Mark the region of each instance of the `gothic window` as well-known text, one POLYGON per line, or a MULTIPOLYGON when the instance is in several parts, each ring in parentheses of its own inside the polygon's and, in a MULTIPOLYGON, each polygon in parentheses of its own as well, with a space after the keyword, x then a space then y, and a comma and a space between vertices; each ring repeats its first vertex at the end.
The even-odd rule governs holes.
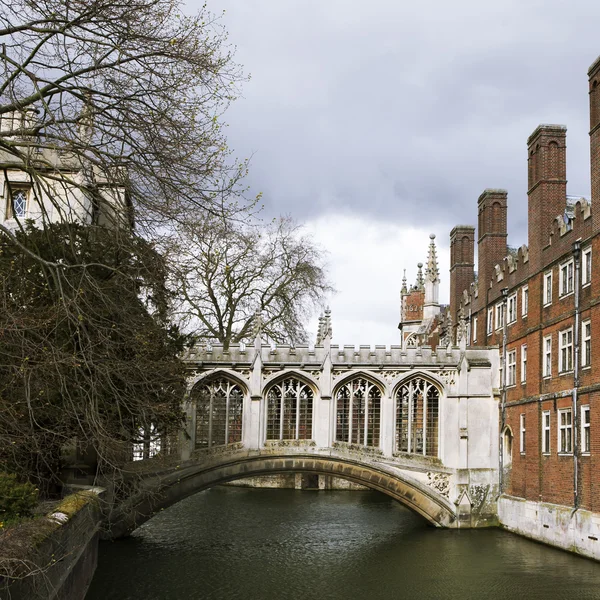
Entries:
POLYGON ((405 383, 400 387, 396 395, 396 428, 395 443, 397 451, 436 457, 438 456, 439 401, 440 393, 438 388, 423 378, 417 377, 405 383))
POLYGON ((313 391, 309 385, 294 377, 287 377, 274 384, 267 393, 267 417, 266 440, 308 440, 312 438, 313 391))
POLYGON ((201 384, 193 389, 192 395, 196 403, 196 448, 206 448, 240 442, 242 438, 243 392, 240 386, 226 378, 218 378, 201 384))
POLYGON ((12 190, 7 206, 6 218, 25 218, 27 214, 27 191, 22 189, 12 190))
POLYGON ((358 377, 343 384, 336 393, 336 441, 345 442, 378 448, 380 439, 380 426, 381 392, 377 386, 366 379, 358 377))

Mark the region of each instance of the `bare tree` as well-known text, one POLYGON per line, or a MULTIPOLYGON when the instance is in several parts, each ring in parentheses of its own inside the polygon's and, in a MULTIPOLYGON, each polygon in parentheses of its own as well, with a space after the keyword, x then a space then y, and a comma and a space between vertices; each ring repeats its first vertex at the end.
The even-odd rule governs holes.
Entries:
POLYGON ((208 216, 205 220, 189 224, 182 242, 172 250, 178 259, 177 286, 181 291, 182 301, 177 308, 179 316, 187 319, 187 327, 198 336, 222 343, 227 350, 230 344, 248 340, 252 336, 255 316, 258 311, 261 316, 263 333, 273 341, 297 343, 306 341, 305 320, 332 290, 325 271, 322 252, 290 218, 279 218, 266 225, 221 217, 208 216))

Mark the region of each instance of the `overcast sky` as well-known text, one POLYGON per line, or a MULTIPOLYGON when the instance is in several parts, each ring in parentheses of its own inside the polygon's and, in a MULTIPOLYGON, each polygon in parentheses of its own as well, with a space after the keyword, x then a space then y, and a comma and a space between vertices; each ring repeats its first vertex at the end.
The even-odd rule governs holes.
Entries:
POLYGON ((448 233, 456 223, 476 224, 476 200, 485 187, 507 188, 509 195, 509 245, 517 246, 527 241, 526 139, 540 122, 568 125, 568 194, 589 195, 589 158, 587 69, 600 53, 597 29, 600 22, 600 3, 589 0, 471 0, 406 2, 401 0, 207 0, 212 12, 227 10, 222 20, 236 49, 236 59, 252 77, 226 115, 229 142, 238 157, 253 156, 248 182, 253 192, 263 191, 267 214, 289 214, 299 220, 329 254, 330 275, 338 292, 331 300, 335 343, 398 343, 399 297, 403 267, 412 282, 418 260, 425 262, 430 232, 436 233, 440 251, 441 301, 448 302, 448 233))

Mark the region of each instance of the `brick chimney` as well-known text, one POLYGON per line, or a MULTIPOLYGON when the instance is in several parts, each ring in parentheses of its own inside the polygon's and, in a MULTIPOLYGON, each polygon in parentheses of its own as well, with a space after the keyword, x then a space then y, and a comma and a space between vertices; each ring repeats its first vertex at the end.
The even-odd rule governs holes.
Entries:
POLYGON ((528 239, 530 268, 535 270, 541 267, 541 250, 548 245, 552 224, 555 218, 564 213, 566 206, 566 127, 562 125, 539 125, 527 140, 528 150, 528 239))
POLYGON ((481 301, 485 302, 486 293, 493 276, 495 265, 502 262, 507 254, 507 191, 500 189, 485 189, 478 199, 478 286, 481 301))
POLYGON ((588 70, 589 84, 590 112, 590 147, 591 169, 591 183, 592 213, 593 231, 597 233, 600 229, 600 123, 600 57, 598 57, 588 70))
POLYGON ((452 230, 450 234, 450 313, 452 318, 452 322, 456 324, 458 320, 457 315, 460 304, 462 298, 463 290, 469 290, 471 284, 474 280, 474 249, 475 227, 467 225, 457 225, 452 230))

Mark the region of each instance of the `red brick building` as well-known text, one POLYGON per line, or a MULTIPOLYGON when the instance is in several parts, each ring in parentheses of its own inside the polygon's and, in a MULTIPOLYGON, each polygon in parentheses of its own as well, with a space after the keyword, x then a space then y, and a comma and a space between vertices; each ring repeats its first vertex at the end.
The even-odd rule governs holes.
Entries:
MULTIPOLYGON (((503 406, 501 418, 503 475, 502 490, 509 497, 529 502, 555 504, 600 514, 600 88, 600 57, 589 69, 591 164, 591 199, 567 196, 566 159, 566 127, 557 125, 539 125, 527 140, 528 198, 528 243, 517 250, 507 247, 507 192, 489 188, 479 196, 477 236, 478 260, 477 277, 474 270, 475 227, 455 226, 450 235, 451 253, 450 312, 454 325, 462 318, 468 323, 468 344, 485 346, 497 345, 504 357, 500 394, 503 406)), ((593 534, 586 543, 600 544, 593 534)))

